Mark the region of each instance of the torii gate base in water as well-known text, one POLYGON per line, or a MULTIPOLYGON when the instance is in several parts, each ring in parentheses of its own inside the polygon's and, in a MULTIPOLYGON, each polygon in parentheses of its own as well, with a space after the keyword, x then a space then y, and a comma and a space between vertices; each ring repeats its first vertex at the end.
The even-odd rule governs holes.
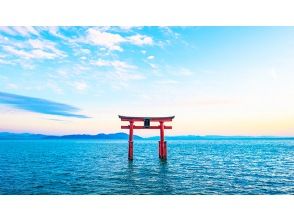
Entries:
POLYGON ((159 158, 163 160, 167 160, 167 144, 165 140, 164 139, 164 129, 172 129, 172 126, 166 126, 165 127, 164 122, 171 122, 174 118, 176 116, 162 117, 138 117, 126 116, 122 116, 118 115, 122 122, 123 121, 128 121, 129 125, 125 126, 121 126, 121 129, 129 129, 129 143, 128 158, 129 160, 133 160, 133 130, 136 129, 160 129, 159 153, 159 158), (150 126, 150 122, 159 122, 159 126, 150 126), (136 122, 144 122, 144 126, 139 126, 134 124, 136 122))

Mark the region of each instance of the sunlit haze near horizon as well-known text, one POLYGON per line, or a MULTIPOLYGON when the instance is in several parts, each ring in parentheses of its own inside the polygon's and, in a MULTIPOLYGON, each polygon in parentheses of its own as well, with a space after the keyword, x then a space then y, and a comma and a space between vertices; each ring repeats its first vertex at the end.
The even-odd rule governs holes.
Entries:
MULTIPOLYGON (((119 129, 122 124, 117 115, 144 116, 176 116, 172 123, 173 129, 165 131, 167 135, 243 135, 294 136, 294 27, 288 27, 0 27, 0 132, 23 132, 62 135, 67 134, 89 134, 123 132, 129 131, 119 129)), ((159 130, 136 130, 135 134, 144 136, 159 135, 159 130)))

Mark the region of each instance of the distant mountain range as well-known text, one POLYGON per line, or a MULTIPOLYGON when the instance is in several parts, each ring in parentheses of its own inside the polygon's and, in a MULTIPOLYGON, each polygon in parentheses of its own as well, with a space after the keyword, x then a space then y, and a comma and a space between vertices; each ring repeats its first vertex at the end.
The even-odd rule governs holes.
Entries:
MULTIPOLYGON (((0 132, 0 140, 34 140, 63 139, 86 139, 109 140, 128 140, 128 134, 122 132, 118 133, 108 134, 100 133, 96 135, 81 134, 65 135, 61 136, 47 135, 40 134, 22 133, 18 133, 0 132)), ((294 139, 294 137, 267 136, 228 136, 208 135, 204 136, 194 135, 183 135, 181 136, 166 136, 165 139, 168 140, 230 140, 235 139, 239 140, 246 139, 294 139)), ((135 140, 159 140, 159 136, 148 137, 146 138, 137 135, 133 135, 135 140)))
MULTIPOLYGON (((4 132, 0 132, 0 140, 3 139, 9 140, 16 139, 64 139, 99 139, 106 140, 110 139, 117 140, 121 140, 128 139, 128 134, 124 133, 120 133, 108 134, 101 133, 96 135, 80 134, 68 135, 57 136, 51 135, 35 134, 25 133, 14 133, 4 132)), ((135 135, 134 136, 134 140, 143 139, 142 137, 135 135)))

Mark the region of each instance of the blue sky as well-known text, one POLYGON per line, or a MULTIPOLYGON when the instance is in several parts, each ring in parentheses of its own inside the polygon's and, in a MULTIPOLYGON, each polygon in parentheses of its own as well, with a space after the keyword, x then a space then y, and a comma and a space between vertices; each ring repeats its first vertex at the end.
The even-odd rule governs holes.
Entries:
MULTIPOLYGON (((293 102, 294 92, 294 27, 289 27, 0 27, 0 131, 27 132, 55 134, 114 132, 119 131, 121 122, 117 119, 118 114, 142 116, 148 115, 157 116, 175 115, 174 128, 169 134, 212 134, 235 135, 294 135, 294 106, 293 102)), ((136 133, 147 135, 157 134, 157 131, 136 131, 136 133)))

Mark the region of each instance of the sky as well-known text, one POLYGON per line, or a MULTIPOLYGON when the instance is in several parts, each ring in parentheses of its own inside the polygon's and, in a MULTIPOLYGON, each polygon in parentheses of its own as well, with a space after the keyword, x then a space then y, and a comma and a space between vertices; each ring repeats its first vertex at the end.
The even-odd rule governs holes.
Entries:
MULTIPOLYGON (((139 116, 176 116, 172 123, 173 129, 166 131, 167 135, 182 135, 186 134, 203 135, 259 135, 294 136, 294 27, 118 27, 114 26, 108 27, 11 27, 1 26, 0 31, 0 132, 25 132, 60 135, 67 134, 89 134, 121 132, 120 126, 124 123, 119 120, 118 115, 139 116)), ((135 133, 143 136, 159 135, 159 130, 136 130, 135 133)))

